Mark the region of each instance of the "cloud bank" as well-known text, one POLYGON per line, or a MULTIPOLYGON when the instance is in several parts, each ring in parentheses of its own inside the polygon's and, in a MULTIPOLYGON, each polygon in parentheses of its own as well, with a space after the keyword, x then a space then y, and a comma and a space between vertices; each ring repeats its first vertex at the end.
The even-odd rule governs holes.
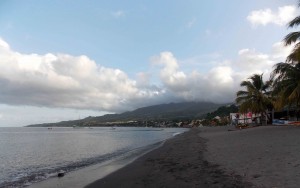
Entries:
POLYGON ((269 8, 265 9, 252 11, 247 17, 247 20, 254 26, 262 25, 264 26, 271 23, 276 25, 283 26, 287 24, 290 21, 297 16, 297 7, 295 6, 282 6, 284 7, 279 7, 277 11, 273 11, 270 9, 269 8))
POLYGON ((270 54, 259 53, 254 49, 243 49, 238 52, 236 60, 218 62, 206 74, 196 70, 189 72, 184 72, 180 66, 179 61, 172 52, 163 52, 150 58, 150 63, 157 68, 158 72, 150 73, 146 71, 138 73, 135 79, 131 79, 124 71, 101 66, 87 56, 74 56, 67 54, 54 54, 50 53, 42 55, 36 54, 25 54, 12 50, 4 40, 0 39, 0 104, 15 105, 22 105, 53 108, 87 109, 111 112, 120 112, 133 109, 144 106, 168 102, 189 101, 208 101, 220 103, 232 102, 239 87, 240 82, 254 73, 260 73, 264 72, 267 76, 271 71, 273 65, 286 57, 290 50, 279 43, 275 43, 270 54), (158 75, 158 83, 151 83, 151 75, 158 75))

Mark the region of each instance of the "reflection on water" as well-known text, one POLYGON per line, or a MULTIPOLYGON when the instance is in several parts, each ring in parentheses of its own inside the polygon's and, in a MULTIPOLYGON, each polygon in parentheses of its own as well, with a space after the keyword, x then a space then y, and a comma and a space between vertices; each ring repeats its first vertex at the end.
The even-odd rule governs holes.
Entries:
POLYGON ((0 128, 0 186, 15 181, 34 181, 38 179, 46 178, 58 169, 71 170, 84 166, 107 160, 125 153, 133 149, 149 145, 166 139, 170 137, 175 133, 184 131, 186 129, 167 129, 145 128, 118 128, 114 129, 108 128, 95 128, 91 129, 87 128, 78 129, 70 128, 55 128, 51 129, 43 128, 0 128))

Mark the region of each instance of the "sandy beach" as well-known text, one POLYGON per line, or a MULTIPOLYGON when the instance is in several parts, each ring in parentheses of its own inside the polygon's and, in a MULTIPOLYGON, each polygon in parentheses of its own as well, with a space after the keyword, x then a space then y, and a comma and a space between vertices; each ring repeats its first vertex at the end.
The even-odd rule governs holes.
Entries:
POLYGON ((212 128, 206 128, 202 129, 200 136, 208 140, 207 145, 207 152, 205 152, 205 158, 212 163, 221 165, 222 169, 226 169, 227 174, 233 173, 238 174, 243 177, 243 180, 253 183, 257 187, 275 187, 294 188, 299 187, 300 181, 300 127, 288 126, 264 126, 262 127, 251 128, 247 129, 234 131, 228 131, 228 128, 224 127, 212 128))
POLYGON ((230 188, 235 187, 283 187, 288 188, 299 187, 300 181, 300 128, 291 126, 270 126, 258 127, 240 130, 230 126, 223 127, 210 127, 194 128, 187 132, 166 141, 164 145, 144 155, 128 165, 112 173, 101 179, 99 179, 102 175, 99 170, 85 170, 72 177, 68 175, 60 179, 56 178, 60 181, 68 180, 68 184, 57 183, 50 183, 56 181, 49 181, 47 186, 42 183, 35 187, 70 187, 83 187, 87 188, 110 187, 154 187, 198 187, 202 188, 213 187, 226 187, 230 188), (97 174, 99 177, 97 181, 97 174), (94 178, 86 179, 90 177, 94 178))
POLYGON ((200 137, 201 129, 191 129, 190 131, 167 141, 163 146, 139 158, 134 162, 104 178, 97 181, 85 187, 87 188, 106 187, 154 187, 212 187, 252 187, 252 184, 244 181, 241 176, 232 173, 228 175, 219 165, 211 163, 204 158, 204 152, 206 149, 206 140, 200 137))

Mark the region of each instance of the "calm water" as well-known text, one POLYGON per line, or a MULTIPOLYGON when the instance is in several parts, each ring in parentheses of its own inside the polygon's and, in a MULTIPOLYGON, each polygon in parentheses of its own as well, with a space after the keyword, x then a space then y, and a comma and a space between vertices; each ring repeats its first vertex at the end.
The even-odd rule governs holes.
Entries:
POLYGON ((187 129, 170 128, 166 129, 150 128, 118 128, 114 129, 110 128, 95 128, 91 129, 87 128, 73 129, 75 128, 53 128, 51 131, 46 128, 0 128, 0 187, 11 186, 21 186, 28 185, 32 182, 41 181, 57 174, 58 170, 71 171, 89 165, 104 162, 125 154, 138 148, 146 147, 162 141, 169 138, 178 133, 186 131, 187 129))

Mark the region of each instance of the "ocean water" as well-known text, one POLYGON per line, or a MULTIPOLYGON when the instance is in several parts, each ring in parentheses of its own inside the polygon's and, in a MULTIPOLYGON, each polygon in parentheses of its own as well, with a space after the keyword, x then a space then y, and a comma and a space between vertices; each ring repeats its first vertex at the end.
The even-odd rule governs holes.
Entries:
POLYGON ((100 163, 103 163, 141 148, 150 148, 175 135, 183 132, 188 129, 174 128, 167 128, 163 129, 159 128, 126 128, 118 127, 114 129, 108 127, 104 128, 54 128, 50 130, 46 128, 37 128, 19 127, 17 128, 0 128, 0 187, 23 187, 31 184, 57 175, 58 172, 62 170, 68 172, 87 166, 100 163))

